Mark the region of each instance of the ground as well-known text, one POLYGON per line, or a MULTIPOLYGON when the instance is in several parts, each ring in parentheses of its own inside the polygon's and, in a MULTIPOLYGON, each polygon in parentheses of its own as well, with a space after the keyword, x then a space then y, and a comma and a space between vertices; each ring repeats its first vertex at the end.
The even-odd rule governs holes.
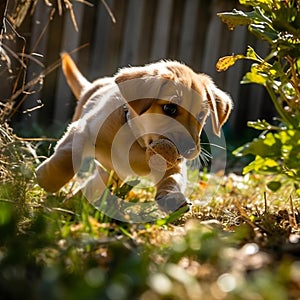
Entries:
MULTIPOLYGON (((38 187, 33 174, 36 157, 28 159, 28 143, 13 140, 5 141, 8 150, 1 152, 1 158, 5 163, 1 174, 5 179, 0 187, 0 299, 14 299, 22 297, 25 292, 29 299, 217 299, 300 299, 299 221, 298 199, 293 192, 293 187, 288 185, 275 193, 267 190, 266 183, 271 179, 264 175, 209 174, 203 171, 197 176, 193 173, 191 182, 188 187, 193 207, 189 213, 172 215, 147 223, 130 223, 113 220, 101 213, 80 195, 70 196, 67 188, 58 194, 48 194, 38 187), (14 159, 19 159, 19 164, 14 163, 14 159), (9 158, 4 155, 10 152, 9 158)), ((127 196, 128 200, 144 196, 131 190, 127 196)))

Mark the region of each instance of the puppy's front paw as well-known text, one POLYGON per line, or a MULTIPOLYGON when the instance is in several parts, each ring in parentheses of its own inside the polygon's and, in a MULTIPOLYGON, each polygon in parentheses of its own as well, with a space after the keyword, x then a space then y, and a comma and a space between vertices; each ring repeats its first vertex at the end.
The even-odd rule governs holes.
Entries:
POLYGON ((178 210, 182 208, 186 208, 185 212, 189 211, 191 204, 185 197, 182 193, 178 192, 171 192, 173 193, 168 193, 163 195, 159 194, 160 195, 156 195, 156 201, 161 209, 167 213, 171 213, 178 210))

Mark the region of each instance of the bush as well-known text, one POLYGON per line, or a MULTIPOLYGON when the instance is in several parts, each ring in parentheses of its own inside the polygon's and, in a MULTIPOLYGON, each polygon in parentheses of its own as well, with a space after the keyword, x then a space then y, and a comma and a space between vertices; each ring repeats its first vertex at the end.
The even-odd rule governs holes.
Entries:
POLYGON ((244 59, 252 61, 250 71, 246 73, 241 83, 256 83, 265 87, 277 112, 279 117, 274 119, 274 124, 270 124, 264 120, 259 120, 255 122, 248 122, 248 126, 263 131, 257 138, 234 151, 234 155, 241 156, 251 154, 255 156, 254 160, 243 169, 244 174, 250 171, 260 172, 277 175, 276 179, 268 184, 270 189, 277 190, 285 180, 292 180, 299 194, 300 190, 297 183, 300 178, 300 84, 299 74, 300 64, 300 1, 246 0, 240 0, 240 3, 251 7, 252 11, 245 11, 235 10, 217 15, 224 21, 232 31, 237 25, 248 26, 249 31, 269 44, 269 53, 264 57, 260 57, 252 47, 248 46, 247 53, 223 57, 217 62, 217 70, 225 71, 239 60, 244 59))

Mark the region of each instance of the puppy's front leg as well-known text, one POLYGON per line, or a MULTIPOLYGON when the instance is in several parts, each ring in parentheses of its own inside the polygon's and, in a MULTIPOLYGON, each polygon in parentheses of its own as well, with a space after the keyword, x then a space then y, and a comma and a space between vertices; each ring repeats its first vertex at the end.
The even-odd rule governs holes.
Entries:
POLYGON ((83 133, 79 134, 78 129, 75 122, 71 124, 64 136, 58 143, 52 156, 47 159, 37 168, 36 173, 38 184, 42 187, 49 192, 56 192, 68 182, 75 175, 76 169, 75 171, 76 165, 79 167, 81 162, 84 145, 85 138, 83 133), (76 141, 73 140, 76 133, 76 141), (74 160, 76 163, 74 166, 74 160))
POLYGON ((157 190, 155 198, 159 206, 163 211, 168 212, 173 212, 177 210, 182 207, 186 207, 188 211, 189 203, 185 197, 183 193, 185 188, 186 178, 186 171, 185 162, 184 162, 166 171, 165 176, 160 180, 156 186, 157 190))

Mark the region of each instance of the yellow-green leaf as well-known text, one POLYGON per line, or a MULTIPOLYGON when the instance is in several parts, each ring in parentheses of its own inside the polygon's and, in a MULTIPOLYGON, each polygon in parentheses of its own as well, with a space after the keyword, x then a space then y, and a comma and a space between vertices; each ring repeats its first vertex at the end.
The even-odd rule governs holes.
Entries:
POLYGON ((218 72, 225 71, 236 63, 237 60, 245 58, 245 56, 240 54, 239 55, 235 55, 222 57, 219 59, 216 65, 216 69, 218 72))
POLYGON ((219 13, 216 15, 228 26, 229 30, 233 30, 238 26, 248 25, 251 23, 251 19, 248 13, 243 13, 245 12, 241 11, 235 9, 231 12, 219 13))
POLYGON ((272 0, 240 0, 240 3, 244 5, 259 6, 263 4, 265 4, 269 6, 271 8, 279 8, 280 6, 279 2, 277 5, 276 1, 272 0))
POLYGON ((245 84, 246 83, 255 83, 263 85, 265 85, 267 81, 267 77, 265 74, 261 73, 260 72, 260 65, 254 64, 251 67, 251 72, 247 72, 243 79, 241 83, 245 84))

